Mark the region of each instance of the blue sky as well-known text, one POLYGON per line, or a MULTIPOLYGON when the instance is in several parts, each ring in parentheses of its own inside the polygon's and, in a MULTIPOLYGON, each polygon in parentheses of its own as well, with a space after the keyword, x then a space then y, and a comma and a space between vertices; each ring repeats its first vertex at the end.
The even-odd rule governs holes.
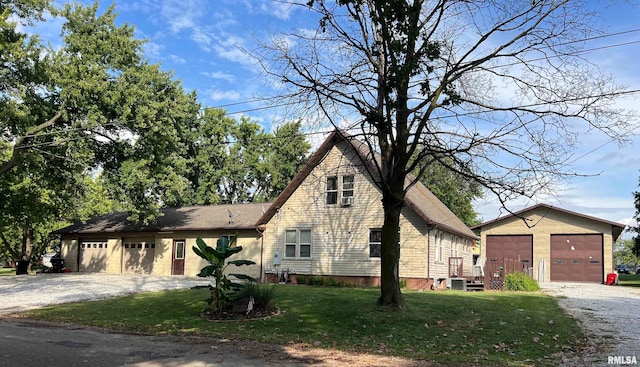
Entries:
MULTIPOLYGON (((263 0, 128 0, 115 3, 119 23, 126 22, 136 27, 136 37, 149 40, 145 47, 146 57, 152 62, 160 62, 164 70, 172 70, 187 90, 196 90, 202 105, 215 107, 221 106, 236 117, 245 115, 261 123, 268 131, 274 122, 280 122, 280 111, 264 109, 264 105, 250 101, 273 94, 254 62, 241 49, 254 49, 257 40, 265 40, 269 35, 279 31, 293 31, 305 28, 313 28, 318 24, 302 9, 293 8, 279 1, 263 0)), ((626 224, 630 222, 634 213, 632 192, 637 190, 640 173, 640 137, 634 136, 629 143, 621 146, 601 134, 594 133, 583 137, 583 142, 576 152, 572 168, 577 172, 594 176, 576 178, 558 183, 554 196, 540 197, 537 201, 519 200, 509 203, 509 208, 515 210, 541 202, 601 218, 626 224)), ((636 1, 616 2, 605 0, 591 3, 599 15, 605 34, 626 33, 587 43, 586 49, 602 48, 585 54, 586 58, 632 90, 640 89, 640 7, 636 1)), ((495 200, 487 198, 475 204, 483 220, 495 219, 501 213, 495 200)), ((38 32, 45 38, 54 38, 59 31, 60 22, 54 21, 38 27, 38 32)), ((640 94, 634 94, 620 100, 620 106, 640 110, 640 94)), ((102 2, 99 7, 104 10, 112 2, 102 2)))

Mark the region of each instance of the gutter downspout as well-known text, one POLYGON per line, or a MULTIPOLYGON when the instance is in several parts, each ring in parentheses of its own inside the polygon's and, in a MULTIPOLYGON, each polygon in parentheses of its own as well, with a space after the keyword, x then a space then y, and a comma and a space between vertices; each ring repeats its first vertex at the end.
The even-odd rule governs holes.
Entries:
POLYGON ((430 235, 431 231, 437 228, 437 224, 433 224, 435 225, 429 225, 427 228, 427 281, 431 278, 430 275, 431 264, 430 261, 430 252, 431 248, 430 243, 430 235))
POLYGON ((261 249, 260 256, 260 267, 259 265, 260 271, 260 281, 264 283, 264 260, 265 262, 264 255, 264 237, 265 237, 264 233, 266 230, 266 225, 262 224, 264 225, 260 225, 256 226, 256 230, 259 234, 260 238, 260 245, 261 249))

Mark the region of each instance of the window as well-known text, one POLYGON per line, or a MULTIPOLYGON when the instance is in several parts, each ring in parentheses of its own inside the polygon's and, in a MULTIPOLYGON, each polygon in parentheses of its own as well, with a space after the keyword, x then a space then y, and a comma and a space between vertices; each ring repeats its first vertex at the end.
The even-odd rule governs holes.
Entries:
POLYGON ((381 229, 371 229, 369 236, 369 257, 376 258, 381 257, 381 241, 382 233, 381 229))
POLYGON ((442 262, 444 249, 443 246, 443 242, 444 234, 440 232, 441 233, 436 234, 436 248, 435 261, 438 262, 442 262))
POLYGON ((342 177, 342 205, 347 206, 353 204, 354 192, 354 175, 346 175, 342 177))
POLYGON ((337 185, 338 181, 336 176, 330 176, 332 177, 327 177, 326 186, 326 203, 329 205, 337 204, 338 196, 338 189, 337 185))
POLYGON ((185 242, 183 241, 176 241, 174 246, 175 250, 174 255, 174 259, 177 260, 184 259, 185 257, 185 242))
POLYGON ((285 258, 311 258, 311 229, 294 229, 292 230, 285 230, 285 258))

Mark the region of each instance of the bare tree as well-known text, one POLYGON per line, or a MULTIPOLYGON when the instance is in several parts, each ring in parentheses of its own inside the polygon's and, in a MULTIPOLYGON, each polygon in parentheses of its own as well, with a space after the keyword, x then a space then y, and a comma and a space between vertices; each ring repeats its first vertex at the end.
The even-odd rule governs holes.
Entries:
POLYGON ((571 153, 582 135, 591 130, 621 141, 635 118, 612 105, 624 89, 580 56, 584 41, 594 33, 594 20, 588 9, 589 2, 572 0, 341 0, 337 1, 313 0, 296 3, 317 16, 319 28, 278 35, 254 53, 267 73, 281 83, 281 97, 307 111, 315 111, 336 126, 348 130, 353 137, 364 141, 378 154, 376 172, 385 212, 382 234, 381 293, 378 304, 395 308, 405 307, 398 279, 399 254, 398 239, 399 218, 406 193, 431 163, 436 162, 470 180, 476 181, 498 197, 503 205, 514 196, 533 196, 559 178, 574 174, 569 163, 571 153))

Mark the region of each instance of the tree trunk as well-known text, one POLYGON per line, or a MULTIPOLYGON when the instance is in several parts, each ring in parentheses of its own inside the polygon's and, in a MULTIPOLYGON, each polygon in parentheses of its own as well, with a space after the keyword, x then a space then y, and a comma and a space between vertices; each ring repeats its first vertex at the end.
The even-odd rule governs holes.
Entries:
MULTIPOLYGON (((398 309, 404 309, 406 305, 400 288, 399 269, 400 250, 399 239, 399 230, 400 216, 403 205, 403 200, 400 200, 391 193, 383 193, 384 221, 382 229, 381 258, 381 285, 380 283, 381 294, 378 300, 378 305, 398 309)), ((400 197, 404 196, 401 189, 400 197)))
POLYGON ((29 260, 28 272, 31 270, 31 258, 33 250, 33 244, 34 236, 33 229, 29 223, 25 223, 23 228, 22 243, 22 260, 29 260))

